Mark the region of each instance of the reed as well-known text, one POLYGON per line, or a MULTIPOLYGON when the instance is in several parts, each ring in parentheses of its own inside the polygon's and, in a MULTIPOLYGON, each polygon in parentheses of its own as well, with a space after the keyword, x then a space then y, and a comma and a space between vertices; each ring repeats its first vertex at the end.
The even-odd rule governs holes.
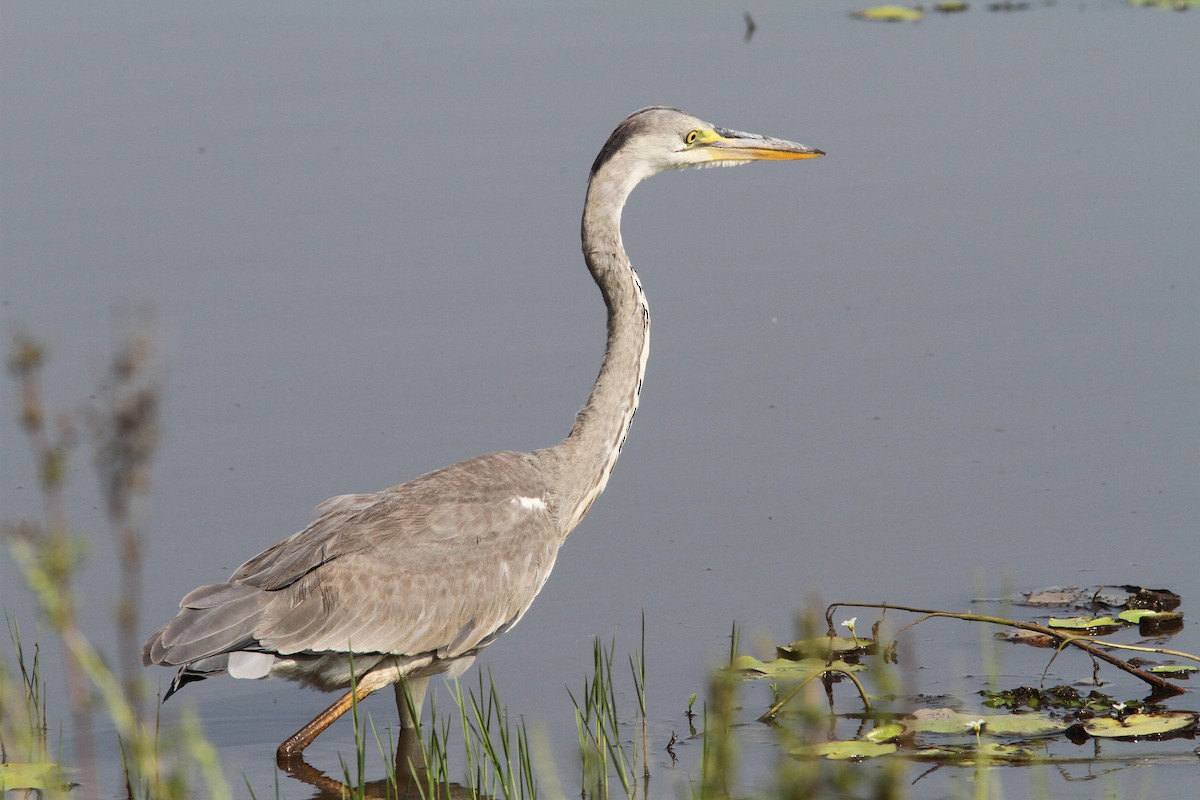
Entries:
POLYGON ((212 748, 201 732, 197 719, 185 716, 181 736, 168 742, 160 741, 156 716, 153 723, 144 716, 144 680, 130 665, 136 656, 136 607, 141 581, 140 557, 144 537, 140 514, 149 485, 149 471, 157 435, 157 415, 161 386, 153 377, 155 370, 151 336, 135 324, 118 340, 106 376, 96 394, 102 401, 86 413, 95 446, 93 463, 100 479, 122 566, 121 601, 117 605, 118 642, 123 653, 121 676, 113 671, 80 625, 75 580, 88 540, 72 531, 66 511, 65 482, 80 426, 75 414, 51 412, 44 395, 42 378, 47 356, 44 346, 23 331, 14 337, 8 365, 20 395, 20 419, 34 463, 43 506, 41 517, 0 523, 0 537, 39 609, 44 631, 61 646, 76 761, 68 771, 59 752, 50 762, 45 685, 41 678, 41 647, 39 641, 29 662, 15 622, 9 624, 19 683, 0 666, 0 730, 7 763, 0 779, 5 788, 27 788, 48 797, 90 798, 112 796, 100 783, 99 759, 120 759, 125 797, 170 800, 197 796, 190 777, 199 771, 209 796, 218 800, 230 796, 212 748), (103 752, 94 739, 93 713, 104 713, 117 732, 116 752, 103 752), (65 778, 79 781, 73 789, 65 778), (14 767, 11 759, 27 759, 14 767), (30 765, 42 765, 35 775, 30 765))

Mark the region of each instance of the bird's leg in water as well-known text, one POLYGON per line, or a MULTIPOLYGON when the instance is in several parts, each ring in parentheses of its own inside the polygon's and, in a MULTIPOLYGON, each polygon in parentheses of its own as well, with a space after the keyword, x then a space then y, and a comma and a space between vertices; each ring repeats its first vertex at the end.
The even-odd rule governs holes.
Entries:
MULTIPOLYGON (((277 761, 281 766, 299 757, 315 738, 356 704, 383 686, 364 681, 359 683, 355 690, 346 693, 280 745, 277 750, 277 761)), ((420 714, 428 684, 428 676, 412 679, 402 680, 394 684, 402 731, 417 731, 420 714)))
POLYGON ((428 764, 418 729, 410 727, 405 727, 400 730, 397 742, 394 762, 395 768, 394 776, 396 791, 395 796, 399 798, 420 798, 429 787, 428 764))
POLYGON ((301 755, 304 749, 321 733, 350 709, 355 703, 360 702, 381 686, 365 686, 361 683, 353 690, 346 693, 280 745, 277 750, 277 762, 281 767, 301 755))

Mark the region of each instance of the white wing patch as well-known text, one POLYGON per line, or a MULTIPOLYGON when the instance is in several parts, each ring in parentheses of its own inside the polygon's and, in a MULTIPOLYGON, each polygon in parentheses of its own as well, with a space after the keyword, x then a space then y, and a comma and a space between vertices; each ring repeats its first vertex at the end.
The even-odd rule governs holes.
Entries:
POLYGON ((521 508, 530 511, 545 511, 547 507, 544 499, 537 497, 518 496, 513 498, 512 502, 516 504, 521 508))

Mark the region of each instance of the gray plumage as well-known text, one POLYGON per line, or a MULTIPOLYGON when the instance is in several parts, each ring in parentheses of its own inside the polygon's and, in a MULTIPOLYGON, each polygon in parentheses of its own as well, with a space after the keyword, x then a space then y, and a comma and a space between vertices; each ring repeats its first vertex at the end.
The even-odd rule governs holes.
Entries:
MULTIPOLYGON (((352 656, 359 698, 394 683, 404 726, 412 723, 430 676, 461 673, 482 649, 520 620, 550 575, 559 547, 605 487, 637 408, 649 347, 649 313, 642 287, 625 254, 620 234, 620 214, 630 190, 641 180, 664 169, 822 156, 822 152, 796 144, 716 127, 674 109, 658 107, 638 110, 617 127, 593 164, 582 222, 583 256, 608 306, 608 342, 599 376, 566 441, 532 453, 502 452, 480 456, 427 474, 381 492, 331 498, 316 509, 317 519, 304 529, 247 561, 224 583, 201 586, 182 598, 180 614, 146 641, 143 663, 182 667, 166 696, 190 681, 225 673, 241 678, 282 677, 328 692, 350 687, 352 656)), ((279 747, 280 759, 295 756, 350 705, 347 694, 279 747)))

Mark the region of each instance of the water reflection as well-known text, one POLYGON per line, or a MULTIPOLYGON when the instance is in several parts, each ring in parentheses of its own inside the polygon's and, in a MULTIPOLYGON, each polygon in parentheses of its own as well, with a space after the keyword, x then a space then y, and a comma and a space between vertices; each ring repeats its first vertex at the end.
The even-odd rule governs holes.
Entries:
POLYGON ((342 800, 347 797, 382 798, 389 800, 412 800, 434 796, 451 800, 455 798, 474 798, 489 800, 489 796, 457 783, 439 782, 431 786, 431 774, 427 767, 419 730, 404 727, 401 731, 394 758, 387 777, 353 786, 329 775, 308 763, 301 754, 289 758, 277 757, 277 767, 292 778, 316 789, 313 800, 342 800))

